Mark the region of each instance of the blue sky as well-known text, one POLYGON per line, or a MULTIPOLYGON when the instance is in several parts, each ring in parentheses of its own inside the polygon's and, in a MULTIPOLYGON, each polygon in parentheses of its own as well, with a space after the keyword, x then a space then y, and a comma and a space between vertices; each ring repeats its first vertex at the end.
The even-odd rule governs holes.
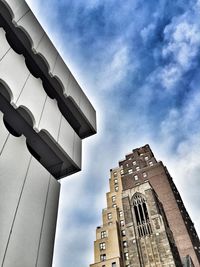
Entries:
POLYGON ((200 184, 199 174, 200 168, 200 67, 200 0, 178 0, 174 1, 166 0, 73 0, 29 0, 28 2, 58 49, 97 111, 98 129, 98 134, 85 140, 83 144, 83 171, 67 178, 62 181, 62 187, 53 267, 78 267, 89 266, 93 261, 93 243, 96 226, 101 224, 101 210, 105 205, 105 194, 108 190, 109 169, 118 165, 118 161, 134 148, 150 143, 156 157, 165 163, 177 186, 199 233, 200 233, 200 196, 199 192, 200 184))

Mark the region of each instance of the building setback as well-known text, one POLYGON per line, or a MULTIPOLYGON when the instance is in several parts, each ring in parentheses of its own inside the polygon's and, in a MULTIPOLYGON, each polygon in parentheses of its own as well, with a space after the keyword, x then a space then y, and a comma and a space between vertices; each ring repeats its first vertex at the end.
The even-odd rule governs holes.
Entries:
POLYGON ((119 167, 110 170, 110 192, 107 193, 107 208, 103 210, 102 214, 103 218, 103 225, 98 227, 96 231, 96 240, 94 243, 94 263, 90 267, 180 267, 200 267, 200 242, 192 222, 185 208, 180 195, 167 169, 162 162, 156 160, 149 146, 149 144, 142 147, 135 149, 129 154, 125 156, 125 159, 119 162, 119 167))

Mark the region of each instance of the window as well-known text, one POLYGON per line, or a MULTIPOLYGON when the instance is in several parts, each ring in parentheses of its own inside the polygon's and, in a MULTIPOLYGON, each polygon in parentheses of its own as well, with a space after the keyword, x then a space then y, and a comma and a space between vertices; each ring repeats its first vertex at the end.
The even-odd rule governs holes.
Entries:
POLYGON ((119 211, 119 217, 123 217, 123 211, 119 211))
POLYGON ((100 261, 105 261, 106 259, 106 254, 101 254, 100 257, 100 261))
POLYGON ((118 184, 118 179, 114 179, 114 184, 118 184))
POLYGON ((153 162, 151 160, 149 163, 150 166, 153 166, 153 162))
POLYGON ((103 238, 107 237, 107 235, 106 231, 102 231, 101 234, 101 238, 103 238))
POLYGON ((115 186, 115 192, 118 192, 119 188, 118 186, 115 186))
POLYGON ((112 202, 115 202, 116 200, 116 196, 112 196, 112 202))
POLYGON ((134 179, 135 181, 138 180, 138 175, 134 175, 134 179))
POLYGON ((147 173, 145 171, 143 174, 144 179, 146 176, 147 178, 147 173))
POLYGON ((126 166, 127 167, 130 165, 127 163, 126 166))
POLYGON ((124 174, 123 168, 121 171, 120 169, 120 173, 123 174, 124 174))
POLYGON ((151 225, 149 220, 149 216, 146 203, 146 199, 145 198, 142 194, 136 193, 133 197, 133 204, 135 216, 135 221, 136 219, 138 233, 139 237, 150 235, 152 232, 151 225))
POLYGON ((133 165, 136 165, 136 161, 133 161, 133 165))
POLYGON ((149 159, 147 155, 145 158, 146 161, 149 159))
POLYGON ((105 242, 101 242, 103 243, 99 243, 99 246, 100 250, 105 250, 106 248, 105 242))
POLYGON ((114 176, 116 177, 117 176, 117 172, 114 172, 114 176))
POLYGON ((129 174, 133 173, 133 171, 134 170, 130 169, 128 171, 129 174))
POLYGON ((136 168, 136 171, 139 171, 140 169, 140 167, 138 165, 136 168))
POLYGON ((120 222, 120 226, 124 226, 124 220, 121 220, 120 222))
POLYGON ((125 254, 124 252, 124 256, 125 260, 129 260, 129 255, 127 251, 125 254))
POLYGON ((107 217, 109 220, 112 219, 112 213, 108 213, 107 216, 107 217))
POLYGON ((122 230, 121 232, 122 236, 126 236, 126 234, 125 230, 122 230))
POLYGON ((112 222, 109 222, 108 224, 109 226, 112 225, 112 222))
POLYGON ((125 249, 128 245, 127 241, 123 241, 123 246, 125 249))
POLYGON ((112 267, 117 267, 116 262, 113 262, 112 265, 112 267))
POLYGON ((112 207, 115 208, 118 206, 115 204, 113 204, 112 207))

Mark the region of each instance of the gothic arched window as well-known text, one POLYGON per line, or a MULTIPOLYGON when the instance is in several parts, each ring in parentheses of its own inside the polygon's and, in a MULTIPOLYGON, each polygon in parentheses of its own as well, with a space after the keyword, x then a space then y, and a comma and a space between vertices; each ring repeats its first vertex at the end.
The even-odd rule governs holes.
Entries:
POLYGON ((146 203, 146 199, 145 198, 142 194, 136 193, 133 197, 133 205, 135 217, 136 222, 137 226, 138 234, 140 237, 144 236, 149 235, 152 233, 151 224, 150 226, 149 216, 146 203))

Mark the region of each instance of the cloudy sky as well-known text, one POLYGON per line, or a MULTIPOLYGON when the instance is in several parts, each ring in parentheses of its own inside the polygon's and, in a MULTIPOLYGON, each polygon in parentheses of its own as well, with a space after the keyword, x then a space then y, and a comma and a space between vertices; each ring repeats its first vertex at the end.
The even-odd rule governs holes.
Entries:
POLYGON ((93 261, 93 243, 96 226, 101 224, 101 210, 105 205, 105 194, 108 190, 109 169, 118 165, 118 161, 134 148, 139 147, 147 143, 151 146, 157 159, 162 160, 167 166, 181 194, 198 232, 200 235, 200 174, 200 53, 200 0, 194 0, 117 0, 28 0, 30 5, 63 57, 97 111, 98 129, 98 134, 85 140, 83 146, 83 168, 82 172, 62 180, 62 187, 53 267, 88 267, 93 261))

